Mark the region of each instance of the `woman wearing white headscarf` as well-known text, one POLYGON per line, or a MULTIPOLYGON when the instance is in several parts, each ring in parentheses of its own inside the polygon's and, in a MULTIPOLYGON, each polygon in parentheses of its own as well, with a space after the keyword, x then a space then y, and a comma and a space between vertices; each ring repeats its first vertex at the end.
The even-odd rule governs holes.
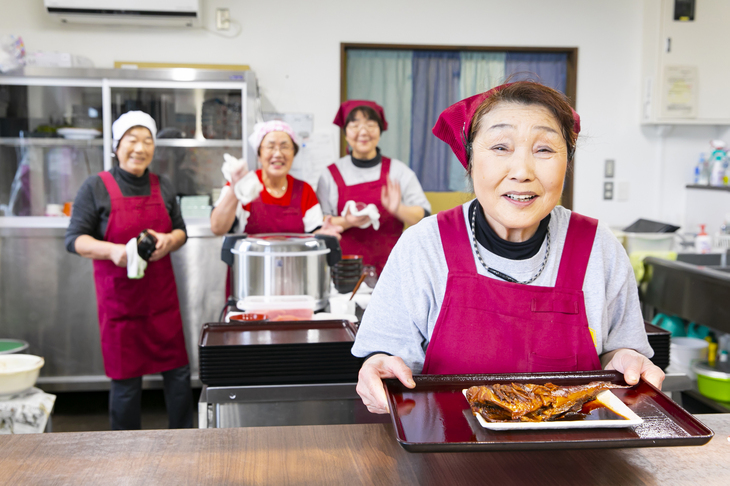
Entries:
POLYGON ((250 173, 242 160, 237 164, 227 162, 224 172, 229 180, 222 190, 211 216, 211 230, 218 235, 235 232, 252 234, 263 233, 322 233, 338 237, 343 228, 331 224, 329 216, 325 219, 315 192, 310 185, 289 175, 294 158, 299 149, 295 132, 288 124, 277 120, 256 124, 248 142, 257 152, 260 169, 250 173))
POLYGON ((119 166, 88 178, 77 194, 70 223, 66 235, 66 246, 68 251, 93 260, 102 349, 106 374, 112 379, 110 393, 110 417, 112 430, 140 428, 142 375, 162 373, 170 428, 192 427, 193 408, 189 366, 175 281, 169 253, 177 250, 187 241, 186 228, 170 181, 149 172, 155 149, 156 122, 147 114, 139 110, 122 114, 112 125, 113 148, 119 166), (136 238, 145 229, 156 238, 156 246, 142 275, 127 268, 137 259, 136 238))

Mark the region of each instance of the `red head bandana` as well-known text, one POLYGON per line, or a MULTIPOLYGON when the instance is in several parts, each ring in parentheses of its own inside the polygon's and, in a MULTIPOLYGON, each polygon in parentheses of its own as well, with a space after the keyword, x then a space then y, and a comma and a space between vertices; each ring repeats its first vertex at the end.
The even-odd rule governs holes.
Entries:
POLYGON ((358 107, 365 106, 372 108, 378 113, 381 118, 383 126, 383 131, 386 131, 388 126, 382 106, 381 106, 374 102, 365 100, 349 100, 343 103, 342 103, 337 113, 333 123, 343 129, 345 128, 345 120, 352 110, 358 107))
MULTIPOLYGON (((472 119, 476 111, 483 101, 498 91, 514 83, 510 83, 498 86, 486 92, 478 94, 460 101, 452 105, 442 112, 432 130, 432 132, 435 136, 448 144, 458 159, 466 169, 468 166, 468 155, 465 145, 467 137, 471 127, 472 119)), ((573 128, 577 135, 580 131, 580 116, 573 110, 574 125, 573 128)))

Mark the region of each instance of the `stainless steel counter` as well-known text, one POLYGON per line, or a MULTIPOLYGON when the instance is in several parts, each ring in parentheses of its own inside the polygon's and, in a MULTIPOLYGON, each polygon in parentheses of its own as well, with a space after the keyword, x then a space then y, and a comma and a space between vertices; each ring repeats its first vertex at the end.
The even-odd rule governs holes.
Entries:
POLYGON ((198 405, 199 419, 199 428, 221 428, 271 426, 361 424, 370 423, 390 423, 390 415, 376 415, 369 412, 355 391, 356 383, 282 385, 258 386, 203 387, 198 405))
MULTIPOLYGON (((64 238, 67 221, 63 218, 0 218, 0 337, 24 339, 30 343, 29 353, 44 356, 45 362, 37 385, 47 391, 82 390, 108 390, 109 383, 104 371, 101 353, 92 261, 65 252, 64 238)), ((189 241, 172 256, 188 352, 195 386, 199 386, 197 344, 200 328, 203 323, 216 321, 225 301, 226 266, 220 259, 221 238, 211 234, 207 219, 186 221, 189 241)), ((145 387, 161 386, 161 377, 153 376, 145 379, 145 387)))

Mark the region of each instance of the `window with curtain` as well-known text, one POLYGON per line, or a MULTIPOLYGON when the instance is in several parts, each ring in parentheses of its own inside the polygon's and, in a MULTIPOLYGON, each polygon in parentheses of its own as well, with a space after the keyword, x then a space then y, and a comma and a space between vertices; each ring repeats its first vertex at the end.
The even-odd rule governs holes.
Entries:
MULTIPOLYGON (((450 105, 462 99, 485 91, 504 82, 506 78, 536 80, 566 94, 574 102, 577 49, 523 48, 506 49, 476 47, 465 49, 442 47, 435 48, 411 46, 375 46, 371 48, 361 45, 343 44, 343 61, 347 64, 343 72, 343 99, 368 99, 383 105, 390 129, 382 135, 380 146, 383 154, 403 161, 415 171, 425 191, 468 191, 464 169, 446 145, 432 135, 431 130, 441 112, 450 105)), ((568 208, 572 202, 572 180, 566 179, 566 189, 563 200, 568 208)))

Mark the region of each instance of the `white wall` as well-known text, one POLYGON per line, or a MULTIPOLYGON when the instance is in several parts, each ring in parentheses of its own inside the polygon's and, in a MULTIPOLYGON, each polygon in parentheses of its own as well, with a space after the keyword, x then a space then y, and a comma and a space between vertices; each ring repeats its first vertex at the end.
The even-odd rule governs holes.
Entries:
POLYGON ((655 130, 639 126, 642 8, 637 0, 449 0, 371 0, 365 3, 340 0, 297 1, 203 0, 206 25, 213 29, 216 7, 229 7, 232 18, 242 24, 242 34, 229 40, 200 29, 186 30, 74 26, 57 24, 45 14, 41 1, 0 0, 0 33, 22 34, 28 50, 71 52, 89 57, 99 67, 112 67, 115 60, 166 62, 249 64, 258 76, 266 110, 315 113, 315 130, 334 130, 331 124, 339 102, 340 64, 340 42, 515 46, 560 46, 579 47, 577 109, 582 118, 582 139, 578 148, 575 181, 575 209, 618 227, 643 216, 681 224, 683 218, 685 185, 700 150, 706 149, 709 138, 728 135, 713 128, 674 129, 662 144, 655 130), (616 159, 616 180, 630 181, 630 194, 628 202, 602 201, 603 161, 608 158, 616 159))

